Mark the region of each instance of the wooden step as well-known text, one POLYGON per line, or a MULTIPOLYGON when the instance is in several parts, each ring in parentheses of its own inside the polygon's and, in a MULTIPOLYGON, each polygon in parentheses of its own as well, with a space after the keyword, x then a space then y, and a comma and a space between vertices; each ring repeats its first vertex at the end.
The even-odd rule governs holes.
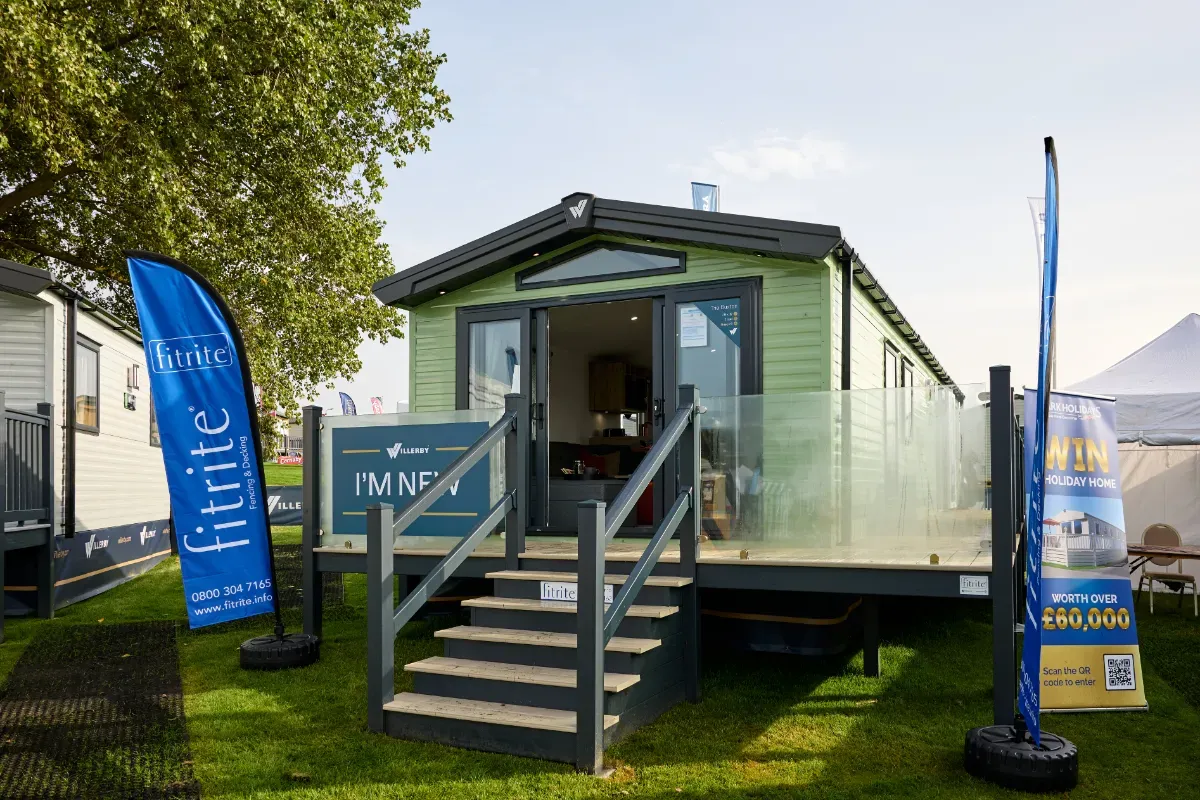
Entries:
MULTIPOLYGON (((457 626, 435 631, 434 637, 443 638, 521 645, 576 649, 576 634, 547 632, 475 626, 457 626)), ((662 645, 661 640, 624 637, 612 637, 604 649, 609 652, 620 652, 634 654, 644 654, 662 645)))
MULTIPOLYGON (((493 579, 543 581, 577 583, 577 573, 541 571, 506 570, 487 573, 484 578, 493 579)), ((673 576, 656 576, 652 575, 647 578, 644 585, 673 588, 679 588, 692 584, 692 578, 673 576)), ((609 584, 620 585, 625 583, 629 576, 618 574, 604 575, 604 583, 609 584)))
MULTIPOLYGON (((503 610, 577 614, 577 603, 561 601, 547 601, 532 599, 492 597, 480 597, 462 601, 461 605, 465 607, 498 609, 503 610)), ((676 614, 679 610, 679 606, 630 605, 625 617, 660 619, 676 614)))
MULTIPOLYGON (((407 693, 402 693, 384 706, 385 711, 398 713, 549 731, 574 734, 576 730, 576 712, 526 706, 407 693)), ((620 718, 614 715, 604 715, 604 725, 606 729, 616 726, 620 718)))
MULTIPOLYGON (((407 664, 404 669, 409 672, 418 672, 448 676, 569 688, 576 688, 576 670, 443 657, 438 656, 407 664)), ((640 676, 635 674, 604 673, 604 691, 616 694, 640 682, 640 676)))

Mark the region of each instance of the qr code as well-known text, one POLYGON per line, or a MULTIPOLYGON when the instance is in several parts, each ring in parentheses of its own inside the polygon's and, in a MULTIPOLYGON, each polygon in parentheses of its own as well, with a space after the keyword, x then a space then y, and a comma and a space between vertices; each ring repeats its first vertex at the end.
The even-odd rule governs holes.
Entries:
POLYGON ((1107 690, 1111 691, 1134 690, 1136 686, 1133 658, 1133 654, 1105 654, 1104 658, 1105 668, 1105 685, 1107 690))

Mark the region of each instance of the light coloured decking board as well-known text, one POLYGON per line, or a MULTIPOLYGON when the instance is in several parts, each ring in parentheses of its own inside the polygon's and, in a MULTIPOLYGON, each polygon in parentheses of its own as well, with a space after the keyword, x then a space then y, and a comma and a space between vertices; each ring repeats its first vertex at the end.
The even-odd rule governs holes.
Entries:
MULTIPOLYGON (((405 671, 477 679, 568 688, 577 688, 576 670, 453 658, 438 656, 405 665, 405 671)), ((605 672, 604 677, 604 691, 612 693, 620 692, 640 682, 640 675, 605 672)))
MULTIPOLYGON (((499 703, 407 693, 402 693, 384 706, 385 711, 540 730, 555 731, 572 734, 576 732, 576 712, 499 703)), ((620 717, 613 715, 605 715, 604 724, 606 729, 617 724, 620 717)))
MULTIPOLYGON (((510 580, 544 581, 577 583, 577 573, 544 571, 512 571, 504 570, 485 574, 485 578, 491 579, 510 580)), ((681 588, 691 584, 692 580, 688 578, 676 576, 652 576, 647 577, 644 585, 651 586, 674 588, 681 588)), ((608 574, 603 577, 606 584, 620 585, 625 583, 629 576, 616 574, 608 574)))
MULTIPOLYGON (((577 603, 565 601, 547 601, 523 598, 479 597, 462 601, 461 605, 465 607, 503 610, 577 614, 577 603)), ((670 606, 630 605, 626 613, 626 617, 661 619, 678 613, 679 606, 670 606)))
MULTIPOLYGON (((577 645, 576 634, 485 627, 481 626, 457 626, 435 631, 434 638, 443 638, 534 646, 555 647, 567 649, 575 649, 577 645)), ((622 652, 632 654, 644 654, 660 646, 662 640, 626 637, 613 637, 604 648, 608 652, 622 652)))

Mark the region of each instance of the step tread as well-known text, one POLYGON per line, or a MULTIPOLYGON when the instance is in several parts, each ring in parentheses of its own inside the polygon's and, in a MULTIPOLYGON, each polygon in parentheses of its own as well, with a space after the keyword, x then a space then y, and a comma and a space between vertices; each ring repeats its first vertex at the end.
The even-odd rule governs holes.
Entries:
MULTIPOLYGON (((555 731, 574 734, 576 730, 576 713, 572 711, 481 701, 408 693, 402 693, 384 706, 385 711, 542 730, 555 731)), ((620 718, 615 715, 604 715, 604 725, 606 729, 615 726, 620 718)))
MULTIPOLYGON (((577 574, 570 572, 506 570, 486 573, 485 578, 490 579, 546 581, 577 583, 577 574)), ((676 576, 656 576, 652 575, 647 578, 645 586, 653 586, 675 588, 685 587, 693 582, 691 578, 676 576)), ((618 574, 609 574, 604 576, 604 583, 609 584, 619 585, 625 583, 629 576, 618 574)))
MULTIPOLYGON (((577 603, 565 601, 546 601, 534 599, 519 598, 479 597, 462 601, 462 606, 476 608, 485 608, 518 611, 538 611, 556 613, 577 613, 577 603)), ((630 605, 626 617, 655 618, 664 618, 679 612, 679 606, 630 605)))
MULTIPOLYGON (((499 628, 479 626, 456 626, 435 631, 434 637, 512 644, 576 649, 576 634, 499 628)), ((613 636, 604 649, 609 652, 621 652, 633 654, 644 654, 662 645, 661 639, 652 639, 613 636)))
MULTIPOLYGON (((576 670, 435 656, 405 665, 405 671, 488 680, 569 688, 576 688, 576 670)), ((604 690, 613 693, 621 692, 639 682, 641 676, 634 674, 605 672, 604 677, 604 690)))

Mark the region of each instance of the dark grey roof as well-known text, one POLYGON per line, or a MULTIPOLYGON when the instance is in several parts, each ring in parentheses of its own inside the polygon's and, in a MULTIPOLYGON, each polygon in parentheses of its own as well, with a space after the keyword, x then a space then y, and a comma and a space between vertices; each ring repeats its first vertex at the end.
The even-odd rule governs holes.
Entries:
POLYGON ((760 254, 778 258, 809 260, 824 258, 843 238, 838 227, 604 199, 585 193, 574 193, 548 209, 379 281, 373 288, 377 297, 386 304, 411 307, 529 260, 536 254, 550 251, 598 233, 675 244, 690 244, 707 248, 760 254))
POLYGON ((6 290, 19 292, 31 295, 35 295, 53 284, 53 279, 49 271, 0 258, 0 290, 6 290))

